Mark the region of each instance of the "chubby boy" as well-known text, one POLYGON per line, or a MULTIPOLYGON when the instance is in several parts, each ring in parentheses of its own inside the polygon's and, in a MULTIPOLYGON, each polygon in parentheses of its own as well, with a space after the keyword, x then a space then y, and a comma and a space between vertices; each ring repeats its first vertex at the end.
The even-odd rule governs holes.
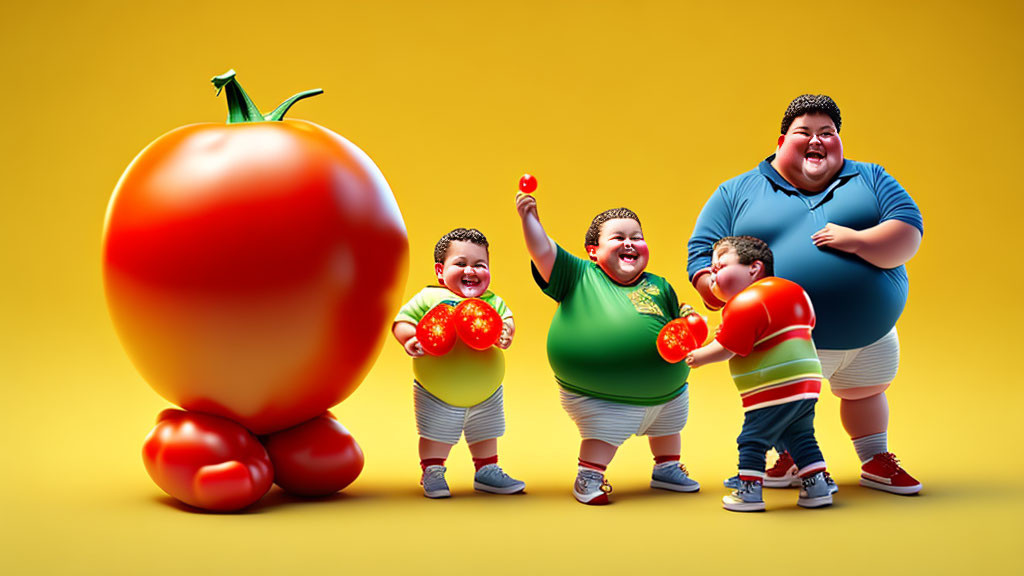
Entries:
POLYGON ((788 280, 773 277, 773 255, 765 242, 751 236, 724 237, 714 245, 711 272, 711 290, 725 305, 720 329, 710 344, 692 351, 685 360, 694 369, 708 363, 729 360, 732 377, 740 392, 745 413, 742 431, 737 440, 739 451, 739 487, 723 499, 723 508, 734 511, 763 511, 762 486, 765 475, 765 453, 772 446, 784 441, 797 466, 802 485, 797 505, 812 508, 831 504, 835 485, 825 471, 826 466, 814 435, 813 420, 822 380, 821 366, 811 336, 815 318, 810 299, 800 286, 788 280))
POLYGON ((687 366, 667 363, 658 355, 656 341, 660 328, 680 314, 676 293, 665 279, 645 271, 650 255, 637 214, 624 208, 605 211, 594 218, 586 234, 585 248, 590 260, 581 259, 564 250, 547 235, 539 220, 536 198, 520 193, 515 197, 527 247, 532 260, 534 279, 543 292, 559 303, 550 326, 547 344, 549 361, 560 389, 562 406, 577 425, 582 438, 573 495, 581 504, 607 504, 611 488, 603 475, 619 447, 632 435, 647 435, 654 460, 651 487, 681 492, 696 492, 700 488, 680 463, 681 445, 680 433, 688 418, 687 366))
POLYGON ((489 245, 485 236, 476 229, 458 228, 442 236, 434 248, 435 272, 439 285, 424 288, 402 307, 393 324, 393 334, 409 356, 413 357, 414 384, 413 389, 422 473, 421 480, 425 496, 432 498, 450 497, 450 491, 445 478, 445 462, 452 447, 464 434, 475 464, 474 488, 479 491, 500 494, 512 494, 524 491, 525 483, 510 477, 498 466, 497 439, 505 433, 502 380, 504 375, 504 359, 501 350, 511 345, 515 330, 512 314, 502 299, 490 291, 489 245), (427 356, 416 336, 416 325, 433 308, 442 302, 454 306, 468 298, 477 298, 491 305, 501 316, 503 324, 502 332, 495 346, 482 351, 474 350, 458 340, 453 349, 443 356, 427 356))

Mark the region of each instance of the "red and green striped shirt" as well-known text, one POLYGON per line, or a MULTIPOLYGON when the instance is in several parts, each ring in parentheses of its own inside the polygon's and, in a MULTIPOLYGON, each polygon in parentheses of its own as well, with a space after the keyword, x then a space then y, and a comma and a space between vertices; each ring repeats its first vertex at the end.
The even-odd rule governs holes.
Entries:
POLYGON ((723 309, 723 321, 716 339, 721 345, 736 355, 730 361, 730 372, 740 393, 745 411, 811 398, 819 397, 822 379, 821 366, 810 334, 816 320, 809 297, 799 285, 781 278, 769 277, 756 282, 732 298, 723 309))

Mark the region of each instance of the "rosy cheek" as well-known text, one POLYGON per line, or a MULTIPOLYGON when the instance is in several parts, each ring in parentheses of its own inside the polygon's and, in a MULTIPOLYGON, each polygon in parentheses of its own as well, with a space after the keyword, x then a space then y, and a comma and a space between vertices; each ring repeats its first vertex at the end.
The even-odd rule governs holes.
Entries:
POLYGON ((640 256, 647 257, 649 254, 649 250, 648 246, 644 240, 639 240, 632 243, 633 247, 637 252, 640 256))

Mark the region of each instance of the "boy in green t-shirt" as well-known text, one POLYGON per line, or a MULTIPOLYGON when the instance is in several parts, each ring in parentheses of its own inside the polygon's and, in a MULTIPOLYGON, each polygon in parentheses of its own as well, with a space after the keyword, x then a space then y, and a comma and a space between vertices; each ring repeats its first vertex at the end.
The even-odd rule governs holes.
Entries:
POLYGON ((681 492, 698 492, 699 486, 680 463, 681 443, 680 433, 688 417, 687 366, 665 362, 657 352, 656 340, 661 327, 681 314, 675 291, 664 278, 645 272, 649 253, 637 215, 626 208, 605 211, 593 219, 584 242, 589 261, 568 254, 547 235, 539 220, 535 197, 519 193, 516 202, 536 282, 548 296, 559 302, 549 330, 547 346, 549 360, 560 388, 562 406, 578 426, 582 439, 579 454, 579 468, 572 494, 584 504, 607 504, 611 488, 603 476, 618 447, 632 435, 647 435, 655 461, 651 487, 681 492))
POLYGON ((510 477, 498 466, 497 440, 505 431, 502 382, 504 374, 504 358, 500 349, 507 349, 511 344, 515 329, 512 313, 501 299, 488 289, 490 281, 488 241, 477 229, 458 228, 444 235, 435 246, 435 272, 440 286, 427 286, 402 307, 393 324, 393 334, 413 360, 415 413, 419 435, 419 453, 422 471, 421 483, 428 498, 444 498, 451 495, 444 477, 446 470, 444 464, 452 447, 464 433, 476 467, 474 489, 497 494, 512 494, 524 491, 525 483, 510 477), (474 350, 458 340, 452 350, 443 356, 426 355, 416 336, 416 325, 433 308, 442 302, 454 306, 468 298, 479 298, 496 309, 503 322, 503 329, 496 345, 483 351, 474 350))

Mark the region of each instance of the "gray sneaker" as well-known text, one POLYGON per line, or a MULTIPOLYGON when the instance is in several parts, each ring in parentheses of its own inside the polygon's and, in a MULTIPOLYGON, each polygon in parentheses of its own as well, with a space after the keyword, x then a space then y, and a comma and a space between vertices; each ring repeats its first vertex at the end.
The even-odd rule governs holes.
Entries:
POLYGON ((729 495, 723 497, 722 502, 725 509, 733 511, 748 512, 764 511, 766 509, 762 496, 762 486, 760 482, 740 480, 740 486, 729 495))
POLYGON ((501 469, 497 463, 485 465, 475 472, 474 483, 474 489, 480 491, 497 494, 512 494, 522 492, 525 488, 525 483, 516 479, 512 478, 501 469))
POLYGON ((802 488, 799 494, 798 505, 807 508, 816 508, 830 505, 833 503, 832 490, 835 484, 824 472, 819 472, 815 474, 802 479, 802 488))
POLYGON ((581 503, 593 505, 603 505, 609 503, 608 494, 612 493, 612 487, 606 480, 601 472, 593 469, 582 466, 578 468, 578 474, 574 483, 573 492, 574 497, 581 503))
POLYGON ((420 482, 423 487, 425 496, 429 498, 445 498, 450 497, 451 493, 445 479, 444 475, 446 471, 446 467, 439 465, 433 465, 425 467, 420 482))
POLYGON ((700 484, 696 481, 688 477, 688 471, 682 463, 675 462, 654 465, 650 487, 680 492, 697 492, 700 488, 700 484))

